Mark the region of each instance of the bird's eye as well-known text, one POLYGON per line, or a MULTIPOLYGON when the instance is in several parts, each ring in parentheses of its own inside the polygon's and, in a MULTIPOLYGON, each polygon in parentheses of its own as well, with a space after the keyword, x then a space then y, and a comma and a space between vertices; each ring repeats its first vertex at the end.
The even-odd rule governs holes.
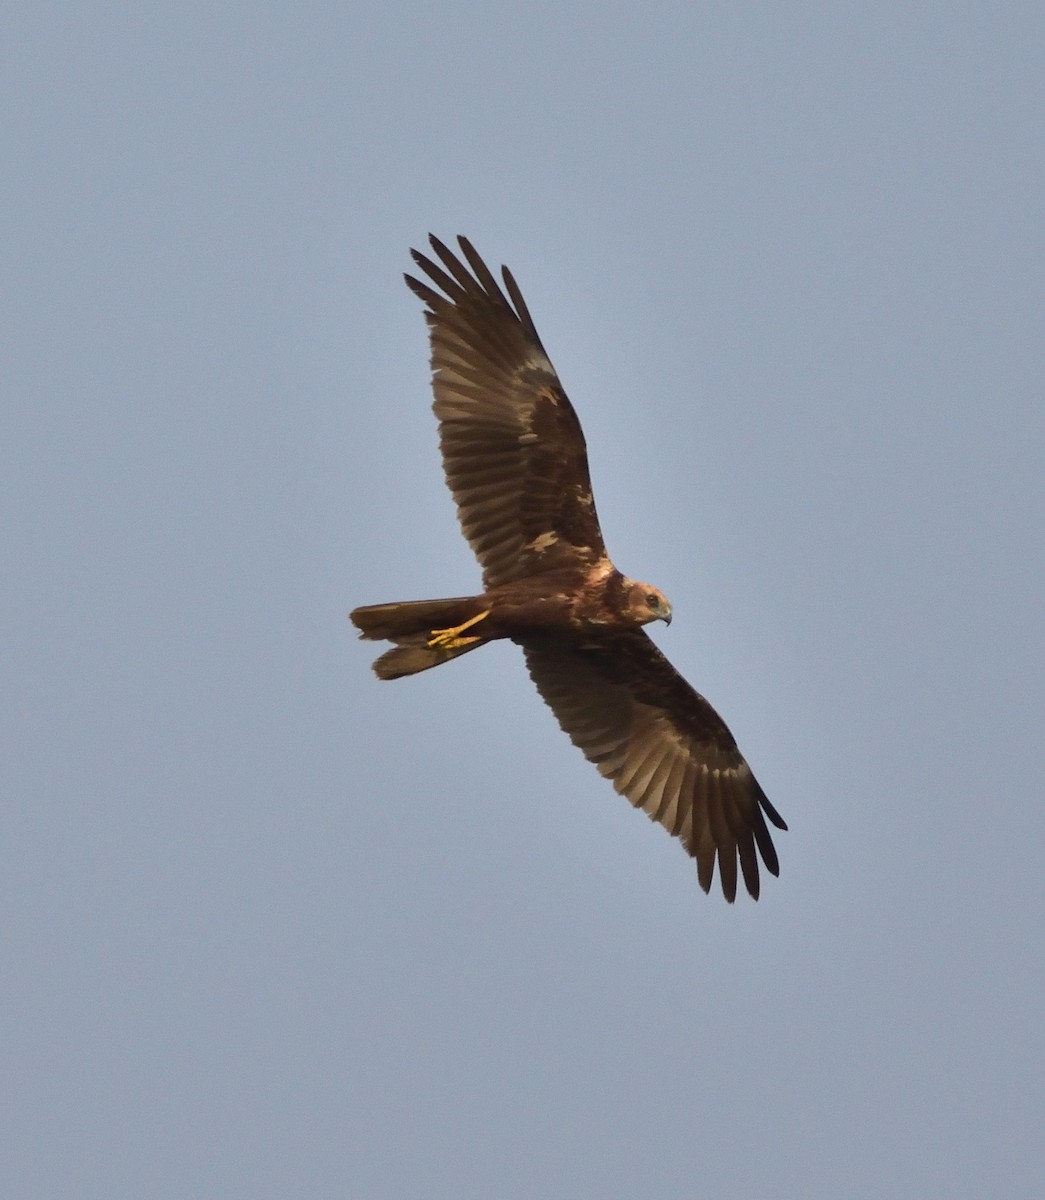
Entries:
POLYGON ((651 608, 658 608, 660 603, 659 597, 653 593, 649 593, 646 597, 646 603, 651 608))

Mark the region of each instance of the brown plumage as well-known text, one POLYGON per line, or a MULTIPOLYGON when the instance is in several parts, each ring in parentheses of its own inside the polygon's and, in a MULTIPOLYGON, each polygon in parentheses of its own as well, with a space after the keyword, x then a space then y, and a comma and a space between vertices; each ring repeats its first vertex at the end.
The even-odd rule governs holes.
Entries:
POLYGON ((674 669, 640 627, 655 619, 671 622, 670 605, 656 588, 623 577, 607 557, 592 496, 585 442, 578 420, 541 343, 519 288, 507 268, 501 268, 506 294, 466 238, 458 238, 464 262, 434 237, 429 239, 439 263, 413 250, 413 259, 431 284, 406 275, 406 282, 425 304, 432 351, 433 389, 445 472, 463 530, 482 568, 484 592, 478 596, 357 607, 350 615, 364 638, 394 643, 373 665, 380 679, 391 679, 429 669, 495 639, 508 638, 522 646, 531 677, 566 733, 616 789, 668 830, 696 860, 699 884, 708 892, 717 862, 723 894, 734 901, 739 868, 751 897, 759 898, 759 857, 774 876, 780 869, 765 817, 781 830, 788 827, 765 796, 720 716, 674 669))

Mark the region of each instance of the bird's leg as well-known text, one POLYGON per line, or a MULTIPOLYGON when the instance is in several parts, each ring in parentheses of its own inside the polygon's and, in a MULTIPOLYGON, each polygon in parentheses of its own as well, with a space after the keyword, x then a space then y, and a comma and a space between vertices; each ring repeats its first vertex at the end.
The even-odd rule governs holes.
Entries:
POLYGON ((488 616, 491 610, 487 609, 472 617, 458 626, 449 628, 432 630, 427 643, 430 648, 437 648, 456 649, 483 640, 480 636, 460 637, 464 631, 474 626, 488 616))

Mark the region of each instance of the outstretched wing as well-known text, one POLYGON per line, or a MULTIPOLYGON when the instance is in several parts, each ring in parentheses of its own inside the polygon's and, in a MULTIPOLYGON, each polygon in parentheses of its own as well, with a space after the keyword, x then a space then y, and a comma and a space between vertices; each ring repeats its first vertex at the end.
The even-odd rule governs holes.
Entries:
POLYGON ((522 641, 529 672, 565 732, 621 794, 676 836, 696 860, 699 883, 706 893, 710 888, 717 856, 722 891, 730 903, 736 898, 738 856, 747 891, 757 900, 759 893, 758 853, 769 872, 778 876, 780 866, 764 817, 781 829, 788 828, 762 791, 728 729, 711 705, 690 687, 642 630, 636 630, 585 641, 550 636, 522 641))
POLYGON ((413 250, 414 261, 443 294, 409 275, 405 281, 425 303, 430 332, 435 412, 440 422, 440 441, 446 478, 457 505, 461 527, 483 569, 487 589, 531 574, 566 568, 586 570, 606 557, 591 490, 585 443, 579 421, 542 346, 521 293, 507 268, 501 268, 508 297, 466 238, 458 239, 467 266, 433 235, 431 245, 442 266, 413 250))

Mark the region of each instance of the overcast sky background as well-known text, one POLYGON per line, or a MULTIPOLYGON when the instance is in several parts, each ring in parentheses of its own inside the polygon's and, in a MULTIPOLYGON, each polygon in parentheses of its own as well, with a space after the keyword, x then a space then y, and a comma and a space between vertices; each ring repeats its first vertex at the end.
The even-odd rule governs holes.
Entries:
POLYGON ((1043 92, 1045 13, 1040 4, 391 4, 88 5, 36 2, 5 7, 2 424, 3 773, 0 1193, 13 1197, 447 1197, 1039 1197, 1045 1193, 1045 796, 1043 92), (355 604, 475 591, 479 572, 458 530, 438 459, 422 315, 400 276, 428 232, 469 235, 492 264, 510 263, 586 431, 600 516, 614 561, 671 597, 676 621, 654 635, 675 664, 723 713, 789 830, 776 838, 783 869, 757 904, 702 895, 687 856, 586 765, 533 691, 516 648, 502 644, 415 679, 379 685, 345 615, 355 604))

